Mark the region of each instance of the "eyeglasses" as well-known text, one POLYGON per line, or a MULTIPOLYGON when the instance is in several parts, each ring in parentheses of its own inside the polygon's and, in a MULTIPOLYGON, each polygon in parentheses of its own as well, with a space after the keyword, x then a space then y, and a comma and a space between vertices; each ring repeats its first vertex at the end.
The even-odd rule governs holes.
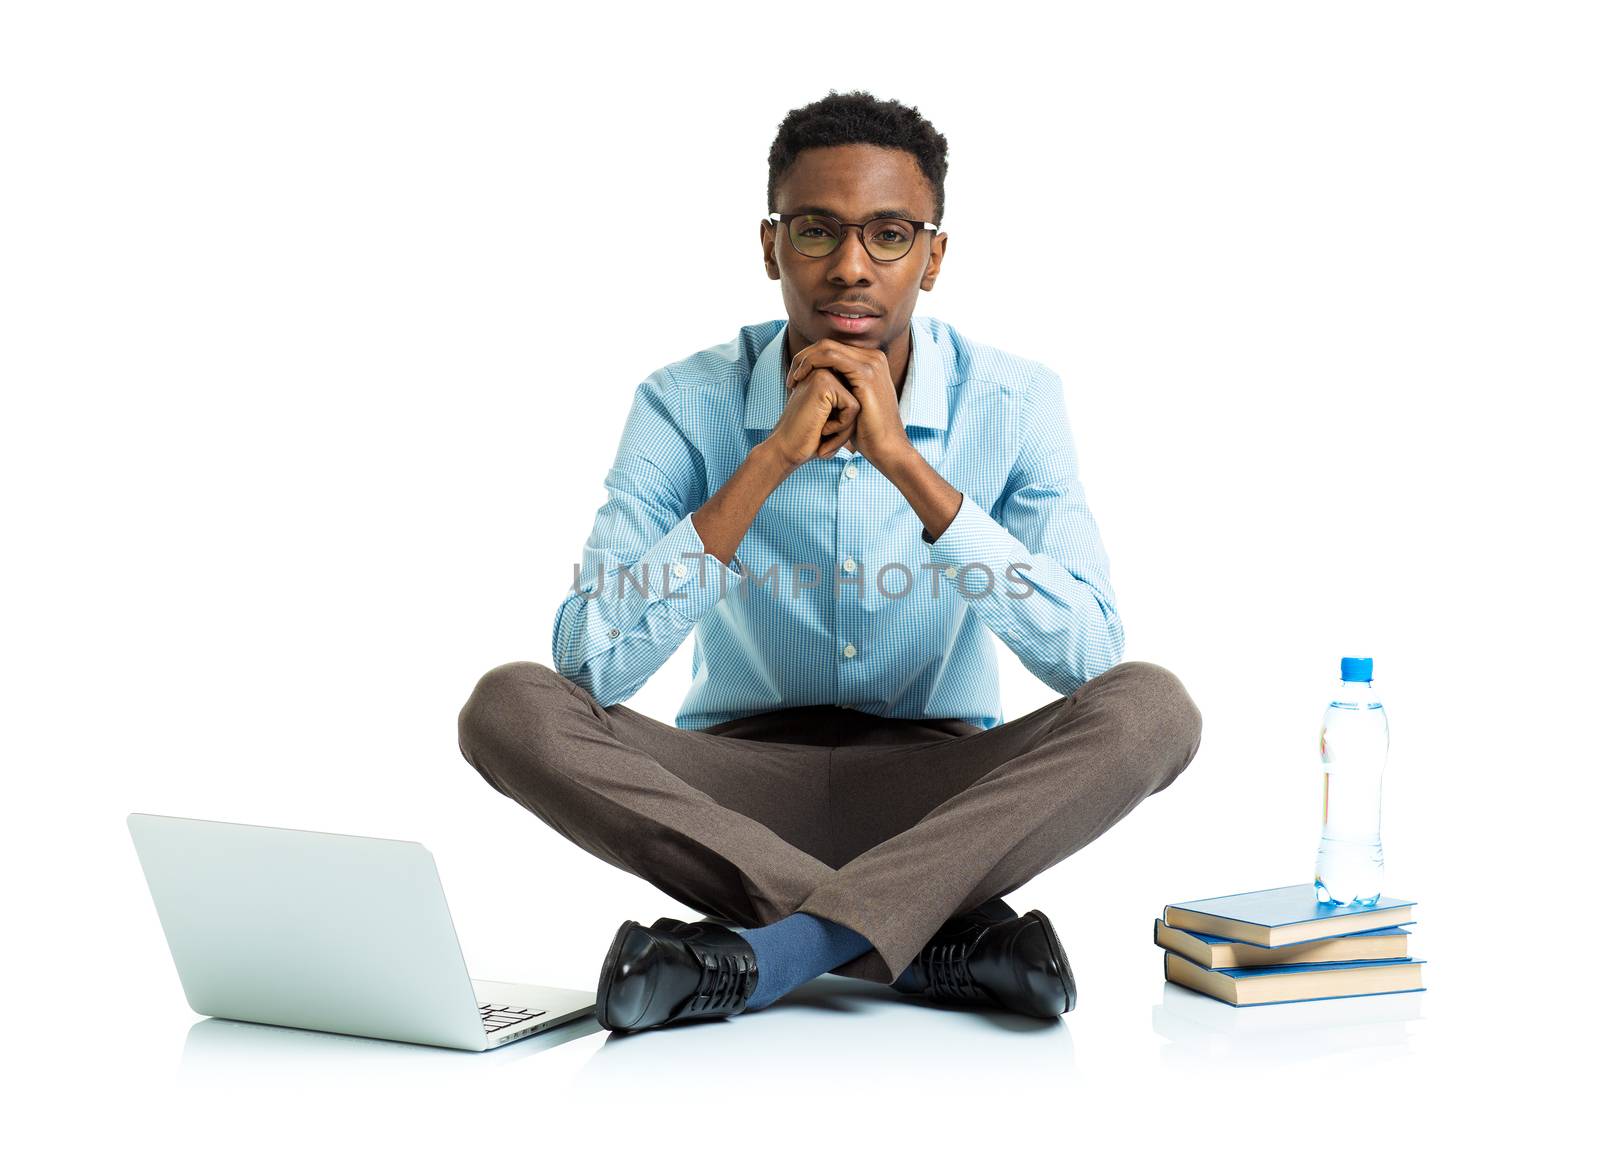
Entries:
POLYGON ((862 224, 845 223, 831 216, 817 214, 771 213, 767 219, 776 224, 786 224, 792 248, 803 255, 815 258, 825 257, 834 251, 842 241, 847 228, 861 229, 863 245, 871 256, 879 262, 892 262, 902 257, 911 249, 918 234, 923 231, 937 231, 937 224, 891 217, 881 217, 862 224))

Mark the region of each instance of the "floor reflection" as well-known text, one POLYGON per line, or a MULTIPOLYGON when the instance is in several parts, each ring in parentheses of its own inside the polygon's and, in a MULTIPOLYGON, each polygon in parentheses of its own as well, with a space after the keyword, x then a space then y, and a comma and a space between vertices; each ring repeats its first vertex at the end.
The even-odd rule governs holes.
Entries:
POLYGON ((179 1067, 183 1075, 233 1075, 243 1070, 253 1073, 281 1071, 303 1076, 308 1067, 337 1066, 341 1072, 368 1068, 387 1072, 402 1066, 479 1067, 513 1063, 600 1031, 592 1013, 547 1032, 482 1053, 213 1018, 202 1019, 189 1028, 179 1067))
POLYGON ((1410 1055, 1413 1028, 1423 1017, 1426 991, 1237 1008, 1169 982, 1164 985, 1163 1000, 1152 1008, 1152 1025, 1157 1035, 1168 1041, 1161 1049, 1162 1063, 1179 1068, 1210 1068, 1220 1060, 1249 1064, 1283 1064, 1358 1053, 1365 1059, 1410 1055))
POLYGON ((581 1068, 575 1087, 605 1091, 648 1081, 665 1089, 707 1083, 706 1077, 760 1080, 787 1074, 806 1075, 826 1069, 832 1079, 857 1073, 876 1090, 888 1079, 906 1079, 927 1087, 947 1076, 958 1086, 970 1084, 975 1074, 1010 1080, 1020 1072, 1059 1080, 1074 1071, 1074 1048, 1067 1018, 1040 1020, 1004 1012, 932 1004, 904 996, 883 985, 827 974, 800 987, 770 1007, 732 1019, 688 1022, 630 1034, 611 1034, 581 1068))
POLYGON ((632 1034, 605 1033, 592 1014, 547 1033, 490 1052, 478 1053, 213 1018, 199 1020, 188 1030, 180 1063, 181 1076, 231 1078, 278 1074, 303 1078, 324 1069, 342 1076, 370 1072, 385 1076, 415 1068, 433 1073, 515 1063, 585 1037, 590 1055, 578 1070, 572 1087, 608 1093, 654 1087, 668 1093, 706 1083, 705 1077, 764 1079, 777 1074, 814 1075, 823 1071, 836 1085, 856 1077, 864 1087, 904 1080, 930 1090, 949 1080, 952 1091, 970 1087, 975 1077, 1014 1084, 1019 1075, 1058 1083, 1075 1071, 1075 1054, 1068 1017, 1044 1021, 995 1010, 938 1005, 903 996, 880 984, 826 975, 799 988, 769 1008, 729 1020, 696 1021, 632 1034))

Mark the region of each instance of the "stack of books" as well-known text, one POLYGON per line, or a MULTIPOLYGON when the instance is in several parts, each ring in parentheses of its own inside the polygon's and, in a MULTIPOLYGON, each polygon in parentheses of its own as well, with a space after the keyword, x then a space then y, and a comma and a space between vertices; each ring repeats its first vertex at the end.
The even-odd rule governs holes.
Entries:
POLYGON ((1236 1006, 1244 1006, 1421 991, 1421 961, 1409 956, 1410 935, 1401 925, 1416 923, 1416 903, 1385 897, 1372 906, 1331 905, 1319 903, 1312 883, 1168 905, 1155 924, 1155 943, 1164 950, 1165 979, 1236 1006))

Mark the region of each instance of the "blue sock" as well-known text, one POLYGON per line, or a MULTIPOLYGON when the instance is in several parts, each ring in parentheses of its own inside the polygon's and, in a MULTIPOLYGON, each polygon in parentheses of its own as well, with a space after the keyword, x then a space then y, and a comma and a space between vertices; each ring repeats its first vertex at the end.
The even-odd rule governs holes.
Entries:
POLYGON ((846 926, 801 912, 796 912, 770 925, 752 929, 738 929, 755 951, 757 960, 757 984, 746 1007, 749 1011, 763 1008, 800 985, 870 950, 872 946, 868 939, 846 926))

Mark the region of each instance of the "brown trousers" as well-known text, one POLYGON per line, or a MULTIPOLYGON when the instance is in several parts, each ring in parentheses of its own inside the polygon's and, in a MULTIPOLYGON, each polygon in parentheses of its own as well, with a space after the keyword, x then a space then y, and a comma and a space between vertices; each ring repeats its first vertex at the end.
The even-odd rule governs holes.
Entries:
POLYGON ((1016 888, 1101 835, 1147 797, 1172 783, 1199 751, 1201 713, 1177 677, 1158 664, 1127 661, 1029 714, 987 730, 954 719, 892 720, 837 706, 802 707, 753 715, 697 731, 676 728, 617 704, 603 709, 588 691, 537 662, 508 662, 483 675, 458 717, 460 751, 488 782, 586 851, 649 882, 688 907, 753 928, 800 910, 850 927, 871 941, 874 949, 834 970, 841 975, 891 983, 949 917, 1016 888))

